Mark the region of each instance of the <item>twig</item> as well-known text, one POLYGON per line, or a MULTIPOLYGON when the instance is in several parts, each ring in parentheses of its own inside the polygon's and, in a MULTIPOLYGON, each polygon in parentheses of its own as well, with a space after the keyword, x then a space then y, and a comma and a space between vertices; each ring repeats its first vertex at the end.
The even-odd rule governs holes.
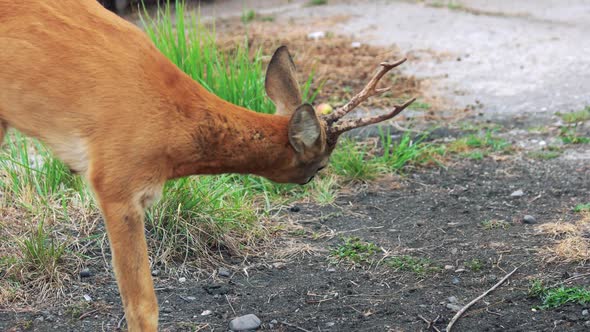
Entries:
POLYGON ((118 322, 117 326, 117 330, 120 330, 121 328, 122 323, 125 318, 125 313, 118 322))
POLYGON ((281 324, 288 326, 292 328, 294 328, 300 331, 307 332, 312 332, 308 330, 301 327, 297 326, 293 324, 291 324, 285 321, 280 321, 281 324))
POLYGON ((229 300, 227 295, 225 295, 226 300, 232 311, 235 317, 236 313, 232 305, 229 300))
POLYGON ((437 327, 433 325, 439 318, 441 316, 438 316, 432 321, 427 320, 427 319, 420 315, 417 316, 424 321, 424 322, 428 324, 427 329, 428 330, 434 329, 436 332, 440 332, 440 331, 437 327))
POLYGON ((93 309, 95 310, 91 310, 81 315, 80 315, 78 319, 81 320, 99 311, 99 309, 93 309))
POLYGON ((492 287, 482 294, 473 300, 462 308, 457 313, 451 320, 448 325, 446 329, 446 332, 451 332, 452 327, 459 318, 473 305, 478 301, 493 291, 501 285, 513 274, 518 270, 518 266, 504 277, 497 283, 492 287))

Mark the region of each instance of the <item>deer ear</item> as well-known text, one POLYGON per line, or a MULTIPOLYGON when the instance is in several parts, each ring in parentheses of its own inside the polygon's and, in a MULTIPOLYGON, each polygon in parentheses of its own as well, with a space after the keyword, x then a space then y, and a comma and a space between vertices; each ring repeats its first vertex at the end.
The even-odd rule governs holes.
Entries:
POLYGON ((301 153, 308 149, 322 143, 319 139, 321 136, 321 125, 313 107, 309 104, 303 104, 296 109, 292 116, 289 124, 288 135, 290 143, 296 152, 301 153))
POLYGON ((292 114, 295 110, 302 102, 301 92, 297 81, 295 77, 295 66, 286 46, 280 46, 275 52, 268 66, 265 82, 266 93, 276 106, 276 114, 288 116, 292 114))

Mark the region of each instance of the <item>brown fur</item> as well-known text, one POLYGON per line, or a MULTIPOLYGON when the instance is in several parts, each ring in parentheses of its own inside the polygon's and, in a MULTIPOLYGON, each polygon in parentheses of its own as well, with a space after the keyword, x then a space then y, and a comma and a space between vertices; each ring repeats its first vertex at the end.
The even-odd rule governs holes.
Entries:
MULTIPOLYGON (((44 141, 72 170, 87 177, 95 193, 104 216, 113 254, 113 264, 130 331, 157 331, 158 308, 151 278, 144 234, 144 208, 159 195, 164 182, 169 179, 194 174, 245 173, 260 175, 275 181, 301 183, 307 182, 325 164, 332 149, 326 147, 324 125, 315 117, 296 117, 259 114, 228 103, 210 93, 182 72, 158 51, 141 30, 101 7, 95 0, 26 1, 0 0, 0 135, 0 144, 9 126, 44 141), (299 143, 296 153, 290 139, 299 143), (309 128, 301 133, 299 128, 309 128)), ((273 100, 280 105, 292 105, 295 93, 273 88, 273 100)), ((285 87, 296 81, 291 77, 286 77, 285 87)), ((275 73, 289 73, 293 71, 278 69, 275 73)), ((286 61, 276 61, 278 67, 286 61)), ((281 76, 271 78, 280 82, 281 76)))

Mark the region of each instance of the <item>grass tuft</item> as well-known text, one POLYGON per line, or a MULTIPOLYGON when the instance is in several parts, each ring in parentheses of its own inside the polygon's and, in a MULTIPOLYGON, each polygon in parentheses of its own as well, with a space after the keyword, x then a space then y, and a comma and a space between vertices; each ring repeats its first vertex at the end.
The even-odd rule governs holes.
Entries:
POLYGON ((538 280, 534 280, 529 288, 529 296, 535 298, 540 298, 542 301, 542 305, 538 307, 541 309, 548 309, 557 308, 569 303, 572 303, 582 305, 586 305, 590 304, 590 290, 583 287, 576 286, 574 287, 567 287, 563 286, 552 288, 548 288, 543 285, 542 281, 538 280))
POLYGON ((368 262, 371 257, 376 253, 378 249, 376 245, 370 242, 364 241, 357 237, 347 237, 342 239, 344 242, 331 251, 330 255, 338 262, 344 262, 351 263, 355 265, 363 263, 368 262))
POLYGON ((429 273, 434 273, 440 271, 440 267, 434 265, 429 259, 417 257, 408 256, 407 254, 402 256, 397 256, 389 258, 385 260, 385 264, 393 268, 397 271, 408 271, 420 276, 423 276, 429 273))

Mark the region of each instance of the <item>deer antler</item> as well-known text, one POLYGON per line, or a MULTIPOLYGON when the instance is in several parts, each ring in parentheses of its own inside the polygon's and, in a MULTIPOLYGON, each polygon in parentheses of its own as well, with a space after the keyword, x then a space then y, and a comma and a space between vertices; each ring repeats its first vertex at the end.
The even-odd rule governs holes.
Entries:
POLYGON ((339 122, 343 116, 344 116, 370 97, 390 90, 390 88, 378 88, 376 87, 381 78, 392 69, 400 65, 406 61, 405 58, 392 63, 385 62, 381 63, 379 71, 374 75, 366 86, 345 105, 337 109, 332 113, 322 117, 327 126, 327 132, 329 140, 335 141, 339 135, 346 131, 356 128, 384 121, 394 117, 416 100, 412 98, 401 105, 396 105, 390 112, 370 118, 363 118, 339 122))

